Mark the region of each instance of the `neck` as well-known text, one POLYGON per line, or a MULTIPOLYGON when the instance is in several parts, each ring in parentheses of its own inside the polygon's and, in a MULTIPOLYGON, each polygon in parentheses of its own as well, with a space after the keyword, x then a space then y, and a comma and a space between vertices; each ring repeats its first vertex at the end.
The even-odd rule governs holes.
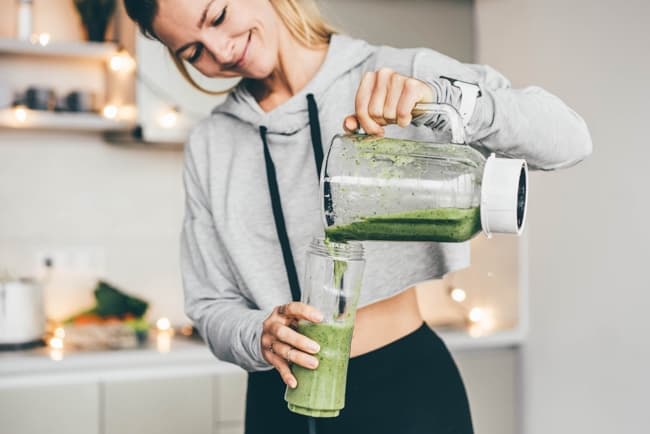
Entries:
POLYGON ((310 80, 315 76, 325 59, 327 52, 327 45, 315 47, 306 47, 302 45, 289 34, 286 29, 280 34, 277 65, 269 76, 260 80, 252 81, 249 88, 263 110, 270 111, 289 99, 305 87, 310 80))

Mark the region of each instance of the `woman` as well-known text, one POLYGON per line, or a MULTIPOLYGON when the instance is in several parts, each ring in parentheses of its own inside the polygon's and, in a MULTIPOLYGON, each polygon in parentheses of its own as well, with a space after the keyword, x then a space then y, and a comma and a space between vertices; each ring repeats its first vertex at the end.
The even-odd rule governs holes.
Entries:
POLYGON ((368 133, 424 139, 445 128, 445 120, 429 115, 411 116, 415 103, 437 101, 453 105, 461 112, 469 138, 480 151, 527 159, 531 167, 545 170, 571 166, 591 153, 590 135, 582 119, 555 97, 536 87, 513 91, 504 76, 485 66, 463 64, 428 49, 398 49, 376 46, 335 33, 308 0, 125 0, 127 11, 145 33, 167 46, 187 79, 186 62, 208 77, 244 77, 224 102, 193 130, 187 146, 185 163, 186 211, 182 240, 182 268, 187 312, 217 358, 238 364, 249 372, 245 432, 392 433, 472 433, 471 417, 462 380, 444 343, 423 324, 412 285, 469 265, 467 244, 407 243, 365 243, 367 263, 352 344, 345 409, 338 418, 313 420, 289 412, 283 399, 285 385, 297 386, 289 367, 291 363, 315 369, 318 345, 289 327, 298 319, 320 321, 320 313, 299 301, 305 248, 312 237, 323 233, 317 175, 330 138, 342 129, 362 128, 368 133))

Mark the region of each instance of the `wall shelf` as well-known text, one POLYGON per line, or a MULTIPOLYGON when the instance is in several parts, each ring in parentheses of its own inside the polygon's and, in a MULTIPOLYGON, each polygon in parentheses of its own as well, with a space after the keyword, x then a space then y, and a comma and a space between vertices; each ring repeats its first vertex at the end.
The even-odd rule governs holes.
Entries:
MULTIPOLYGON (((525 331, 520 328, 501 330, 484 335, 475 337, 464 331, 456 331, 436 330, 450 350, 455 351, 461 351, 485 349, 491 349, 510 348, 517 347, 523 344, 525 340, 525 331)), ((430 325, 432 329, 436 329, 436 325, 430 325)))
POLYGON ((127 131, 133 128, 134 124, 128 121, 111 120, 94 113, 50 112, 45 111, 25 110, 25 117, 22 121, 17 118, 14 109, 5 109, 0 111, 0 129, 47 130, 67 131, 92 132, 127 131))
POLYGON ((118 50, 118 46, 114 43, 106 42, 101 43, 97 42, 71 41, 51 41, 45 46, 27 41, 9 38, 0 38, 0 55, 33 56, 66 57, 64 58, 105 61, 118 50))

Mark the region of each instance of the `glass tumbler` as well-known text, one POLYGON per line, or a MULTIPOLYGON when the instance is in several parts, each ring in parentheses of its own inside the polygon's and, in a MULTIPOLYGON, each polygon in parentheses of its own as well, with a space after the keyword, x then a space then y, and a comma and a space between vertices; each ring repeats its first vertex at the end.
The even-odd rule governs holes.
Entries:
POLYGON ((291 411, 304 415, 315 417, 336 417, 344 406, 348 362, 357 304, 361 287, 363 270, 365 265, 362 244, 357 242, 341 243, 329 242, 321 238, 311 242, 307 255, 305 287, 302 292, 301 301, 318 309, 323 314, 324 320, 317 324, 302 319, 297 326, 297 331, 320 344, 320 351, 316 356, 320 364, 314 371, 294 364, 291 369, 298 382, 296 389, 286 388, 285 398, 291 411))

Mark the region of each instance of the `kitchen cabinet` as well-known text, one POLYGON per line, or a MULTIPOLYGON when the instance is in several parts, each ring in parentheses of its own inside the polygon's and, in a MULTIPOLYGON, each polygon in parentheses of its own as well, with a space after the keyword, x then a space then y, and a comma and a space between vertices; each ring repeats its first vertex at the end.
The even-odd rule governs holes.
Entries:
POLYGON ((212 416, 213 403, 212 380, 211 376, 197 376, 193 377, 110 382, 103 385, 103 413, 105 434, 140 434, 144 433, 171 434, 186 432, 197 434, 211 434, 213 425, 212 416))
POLYGON ((99 434, 99 384, 73 384, 21 387, 0 389, 0 431, 9 434, 33 434, 37 433, 60 434, 99 434))
POLYGON ((228 423, 239 422, 244 419, 245 407, 245 398, 247 383, 247 375, 244 371, 240 371, 214 377, 214 395, 216 399, 215 414, 218 422, 228 423))
POLYGON ((231 373, 215 376, 214 381, 215 412, 216 434, 243 434, 244 430, 245 408, 247 381, 247 375, 243 370, 231 373))

